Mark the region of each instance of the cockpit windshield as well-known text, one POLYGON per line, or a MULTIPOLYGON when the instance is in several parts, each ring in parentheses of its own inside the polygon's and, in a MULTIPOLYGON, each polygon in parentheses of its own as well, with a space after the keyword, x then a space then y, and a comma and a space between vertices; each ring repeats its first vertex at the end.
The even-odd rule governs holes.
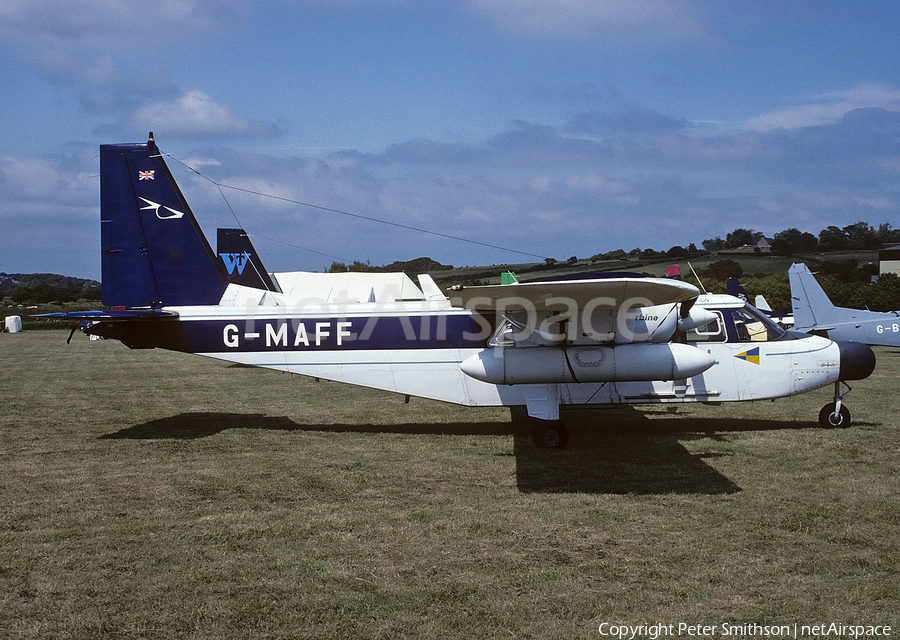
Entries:
POLYGON ((747 305, 737 308, 729 308, 711 309, 717 318, 704 326, 693 329, 687 332, 685 337, 687 342, 762 342, 778 340, 786 336, 787 332, 772 320, 754 307, 747 305))
POLYGON ((729 310, 735 330, 737 339, 742 342, 763 342, 777 340, 785 335, 786 331, 758 310, 746 304, 744 307, 729 310))

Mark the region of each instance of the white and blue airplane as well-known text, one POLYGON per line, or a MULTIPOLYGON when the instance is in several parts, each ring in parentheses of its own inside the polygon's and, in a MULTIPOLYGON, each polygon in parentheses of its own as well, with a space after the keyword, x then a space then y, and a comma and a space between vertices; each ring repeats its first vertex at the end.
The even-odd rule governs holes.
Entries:
POLYGON ((861 342, 872 345, 900 347, 900 315, 899 311, 883 312, 837 307, 833 304, 808 267, 802 263, 794 263, 789 269, 789 276, 795 329, 824 336, 836 340, 861 342))
POLYGON ((559 416, 561 406, 744 401, 783 397, 834 384, 834 401, 824 406, 819 418, 823 425, 849 426, 850 414, 844 404, 846 381, 866 378, 873 371, 876 357, 865 344, 786 332, 741 299, 726 295, 700 295, 698 288, 681 281, 620 274, 483 286, 452 287, 446 295, 427 274, 418 276, 418 284, 403 273, 276 273, 263 275, 248 239, 235 229, 215 256, 151 136, 147 143, 101 145, 101 267, 104 310, 50 314, 79 321, 84 333, 118 340, 132 348, 161 348, 470 406, 526 406, 536 445, 547 447, 565 447, 569 435, 559 416), (243 282, 236 277, 241 268, 259 276, 243 282))

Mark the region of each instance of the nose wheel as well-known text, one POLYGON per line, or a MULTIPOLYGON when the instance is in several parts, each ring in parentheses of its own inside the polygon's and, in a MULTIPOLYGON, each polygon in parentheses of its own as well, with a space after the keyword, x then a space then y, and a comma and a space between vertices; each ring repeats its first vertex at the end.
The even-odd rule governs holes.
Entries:
POLYGON ((847 407, 842 405, 836 409, 836 403, 828 403, 822 409, 819 414, 819 424, 824 428, 848 428, 851 423, 851 417, 850 412, 847 407))
POLYGON ((851 415, 849 409, 842 402, 843 398, 852 390, 846 382, 842 383, 847 387, 847 391, 842 394, 840 392, 840 382, 836 382, 834 401, 825 405, 821 410, 819 414, 819 423, 822 428, 848 428, 851 424, 851 415))

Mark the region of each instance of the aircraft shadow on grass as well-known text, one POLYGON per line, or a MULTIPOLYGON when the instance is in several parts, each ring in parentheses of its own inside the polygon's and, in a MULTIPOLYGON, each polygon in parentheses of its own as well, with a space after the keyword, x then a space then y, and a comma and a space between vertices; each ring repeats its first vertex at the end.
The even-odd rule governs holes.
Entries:
POLYGON ((285 416, 215 412, 188 412, 135 425, 99 437, 106 439, 193 439, 210 437, 228 429, 260 429, 276 431, 303 431, 429 435, 434 434, 469 436, 513 436, 517 486, 522 493, 695 494, 726 494, 739 492, 741 488, 708 464, 707 460, 730 455, 726 453, 692 453, 681 442, 710 438, 727 443, 728 433, 775 430, 818 428, 817 423, 788 420, 756 419, 671 418, 651 419, 639 409, 621 408, 567 412, 570 435, 569 447, 561 450, 535 448, 523 413, 513 409, 510 423, 488 422, 381 425, 333 424, 300 424, 285 416))
POLYGON ((268 416, 261 414, 205 412, 188 412, 154 420, 122 429, 116 432, 103 435, 100 439, 193 439, 209 437, 230 429, 256 429, 278 431, 311 431, 361 433, 373 433, 467 435, 513 435, 518 428, 510 423, 450 423, 379 425, 347 424, 300 424, 285 416, 268 416))
POLYGON ((768 421, 736 421, 730 425, 723 425, 723 421, 703 421, 679 418, 652 420, 641 410, 629 407, 617 407, 599 410, 569 411, 566 417, 570 436, 568 448, 558 451, 535 448, 529 433, 525 431, 515 437, 514 446, 518 489, 524 493, 688 494, 727 494, 739 492, 741 488, 707 463, 707 459, 728 455, 724 453, 696 454, 690 452, 680 441, 707 438, 726 441, 728 437, 721 432, 733 431, 780 429, 794 427, 793 423, 772 423, 768 421))
MULTIPOLYGON (((514 445, 516 460, 517 487, 524 493, 683 494, 727 494, 739 492, 741 488, 706 462, 707 459, 729 454, 693 454, 679 442, 682 436, 654 435, 611 430, 601 434, 582 434, 591 445, 558 452, 536 449, 529 435, 516 436, 514 445)), ((570 445, 582 436, 571 430, 570 445)))
MULTIPOLYGON (((820 429, 818 422, 797 420, 694 418, 672 415, 650 419, 647 412, 634 407, 617 407, 600 410, 570 411, 568 417, 570 437, 568 448, 557 451, 535 448, 527 433, 515 437, 518 488, 524 493, 578 492, 616 494, 728 494, 738 492, 742 489, 706 461, 733 455, 726 449, 693 454, 681 443, 706 440, 728 443, 729 434, 762 431, 820 429)), ((856 421, 856 427, 877 426, 872 423, 856 421)))

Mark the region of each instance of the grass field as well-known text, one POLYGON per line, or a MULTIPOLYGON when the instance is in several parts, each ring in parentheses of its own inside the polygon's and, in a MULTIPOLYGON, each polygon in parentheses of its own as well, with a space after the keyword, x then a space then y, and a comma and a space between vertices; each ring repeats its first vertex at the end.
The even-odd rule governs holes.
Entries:
POLYGON ((568 450, 537 450, 507 409, 469 409, 290 376, 162 351, 131 351, 113 341, 91 342, 78 334, 67 347, 62 330, 0 335, 0 465, 0 637, 27 638, 597 638, 599 623, 888 624, 900 629, 900 510, 898 506, 900 350, 877 349, 879 368, 847 397, 855 425, 848 430, 821 430, 815 420, 831 389, 772 402, 678 408, 569 410, 570 442, 568 450))

